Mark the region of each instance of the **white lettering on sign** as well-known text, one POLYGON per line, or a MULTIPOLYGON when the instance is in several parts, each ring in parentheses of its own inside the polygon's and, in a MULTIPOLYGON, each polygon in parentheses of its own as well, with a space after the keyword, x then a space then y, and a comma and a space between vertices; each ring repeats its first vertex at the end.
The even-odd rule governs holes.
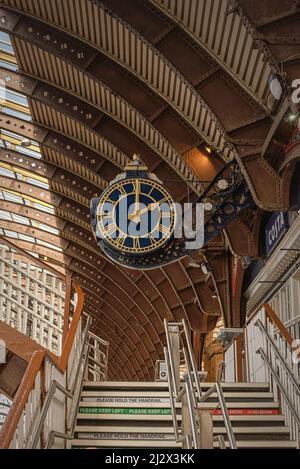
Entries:
POLYGON ((87 402, 96 402, 117 403, 164 403, 169 404, 170 402, 169 398, 158 397, 158 398, 151 397, 147 398, 139 397, 103 397, 101 396, 97 397, 93 397, 87 396, 82 398, 82 401, 87 402))
POLYGON ((141 440, 167 440, 171 441, 175 439, 173 434, 163 433, 107 433, 103 432, 93 433, 82 432, 78 433, 78 438, 87 439, 92 439, 115 440, 134 440, 132 439, 141 440))
POLYGON ((270 231, 269 232, 269 244, 272 245, 272 244, 278 237, 281 231, 285 226, 283 213, 280 213, 276 219, 270 231))

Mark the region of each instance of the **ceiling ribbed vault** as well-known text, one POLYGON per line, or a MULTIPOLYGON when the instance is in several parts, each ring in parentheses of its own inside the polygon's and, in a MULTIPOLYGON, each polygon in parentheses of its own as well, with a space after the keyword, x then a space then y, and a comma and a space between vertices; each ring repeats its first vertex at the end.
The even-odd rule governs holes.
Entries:
MULTIPOLYGON (((242 317, 228 304, 228 264, 231 254, 243 248, 234 243, 233 229, 213 240, 197 258, 211 262, 213 275, 205 277, 201 269, 191 267, 188 258, 148 272, 126 270, 106 259, 93 240, 89 219, 89 206, 91 198, 99 195, 136 152, 140 153, 145 163, 163 182, 177 201, 194 200, 227 162, 237 159, 241 165, 254 155, 267 154, 268 161, 276 169, 278 153, 288 139, 292 130, 283 128, 279 150, 272 139, 277 110, 268 85, 270 75, 281 71, 280 60, 287 60, 288 79, 299 71, 299 63, 291 62, 281 46, 273 44, 277 26, 284 36, 284 24, 294 22, 294 14, 283 16, 290 8, 278 1, 271 2, 275 18, 267 18, 268 12, 257 0, 243 1, 212 0, 208 2, 167 0, 107 0, 102 2, 89 0, 1 0, 0 29, 11 36, 14 53, 2 46, 0 57, 0 76, 9 91, 24 96, 28 103, 19 114, 15 102, 13 114, 3 105, 0 120, 4 143, 0 149, 1 186, 0 211, 12 214, 0 220, 0 228, 21 247, 37 254, 59 268, 69 271, 86 291, 86 312, 93 315, 95 331, 110 342, 110 379, 153 379, 155 361, 163 357, 164 336, 163 319, 174 320, 187 319, 195 331, 205 334, 214 328, 221 313, 227 325, 239 325, 242 317), (17 136, 29 138, 42 157, 37 160, 18 145, 17 136), (33 173, 40 183, 33 184, 27 172, 33 173), (262 17, 255 16, 256 8, 262 8, 262 17)), ((249 210, 234 227, 240 228, 240 239, 255 226, 256 215, 249 210)))

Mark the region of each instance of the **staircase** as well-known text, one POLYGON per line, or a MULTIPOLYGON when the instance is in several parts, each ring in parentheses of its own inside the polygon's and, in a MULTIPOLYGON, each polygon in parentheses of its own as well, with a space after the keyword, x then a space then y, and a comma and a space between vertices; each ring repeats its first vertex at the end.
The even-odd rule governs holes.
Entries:
MULTIPOLYGON (((72 448, 180 448, 182 444, 175 442, 168 388, 167 383, 153 382, 85 382, 83 388, 77 416, 77 424, 75 428, 75 438, 72 442, 72 448)), ((178 404, 178 414, 180 414, 180 408, 178 404)))
POLYGON ((97 382, 106 379, 107 367, 108 343, 95 335, 91 331, 92 318, 83 312, 84 296, 81 287, 68 276, 30 254, 0 236, 0 449, 64 448, 67 441, 72 440, 81 388, 84 377, 97 382))
MULTIPOLYGON (((75 430, 75 437, 72 441, 72 448, 182 448, 181 442, 175 441, 171 410, 167 383, 159 382, 138 383, 122 382, 85 382, 81 396, 75 430)), ((284 418, 280 412, 279 403, 274 401, 274 395, 270 392, 268 383, 222 383, 224 393, 238 448, 296 448, 296 443, 290 440, 289 430, 285 425, 284 418)), ((223 435, 228 448, 228 443, 223 418, 218 407, 217 395, 211 395, 204 404, 199 404, 200 409, 210 409, 213 414, 213 428, 214 436, 223 435)), ((181 419, 181 404, 177 404, 176 411, 180 428, 181 419)), ((211 387, 213 383, 202 383, 203 393, 211 387)), ((214 445, 217 449, 219 444, 216 440, 214 445)))
MULTIPOLYGON (((268 383, 222 383, 222 387, 224 391, 228 411, 232 425, 238 449, 249 449, 261 448, 268 449, 275 448, 279 449, 290 448, 296 449, 297 445, 296 442, 290 440, 290 433, 280 409, 279 403, 274 401, 274 394, 270 392, 268 383)), ((214 436, 220 435, 224 435, 226 447, 228 447, 227 437, 222 415, 217 407, 213 411, 213 426, 214 436)), ((200 406, 206 408, 217 402, 217 396, 211 396, 206 403, 200 406)), ((217 449, 220 445, 215 441, 214 445, 217 449)), ((203 389, 205 391, 206 385, 204 382, 203 389)))

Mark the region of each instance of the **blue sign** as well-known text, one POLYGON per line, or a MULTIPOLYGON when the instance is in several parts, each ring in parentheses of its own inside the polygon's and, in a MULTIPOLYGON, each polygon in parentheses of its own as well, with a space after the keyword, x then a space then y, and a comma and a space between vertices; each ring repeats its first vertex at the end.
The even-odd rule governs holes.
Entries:
POLYGON ((288 220, 287 213, 283 212, 275 212, 271 217, 265 228, 265 247, 266 255, 268 256, 282 238, 289 228, 289 224, 288 220))

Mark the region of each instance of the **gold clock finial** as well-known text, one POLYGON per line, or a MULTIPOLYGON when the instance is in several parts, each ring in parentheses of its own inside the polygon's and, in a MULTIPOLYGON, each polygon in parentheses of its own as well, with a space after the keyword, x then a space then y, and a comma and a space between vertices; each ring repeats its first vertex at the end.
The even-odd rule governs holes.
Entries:
POLYGON ((140 156, 140 154, 135 153, 134 155, 133 153, 132 161, 125 166, 125 170, 143 171, 147 171, 148 169, 147 167, 142 160, 140 156))

